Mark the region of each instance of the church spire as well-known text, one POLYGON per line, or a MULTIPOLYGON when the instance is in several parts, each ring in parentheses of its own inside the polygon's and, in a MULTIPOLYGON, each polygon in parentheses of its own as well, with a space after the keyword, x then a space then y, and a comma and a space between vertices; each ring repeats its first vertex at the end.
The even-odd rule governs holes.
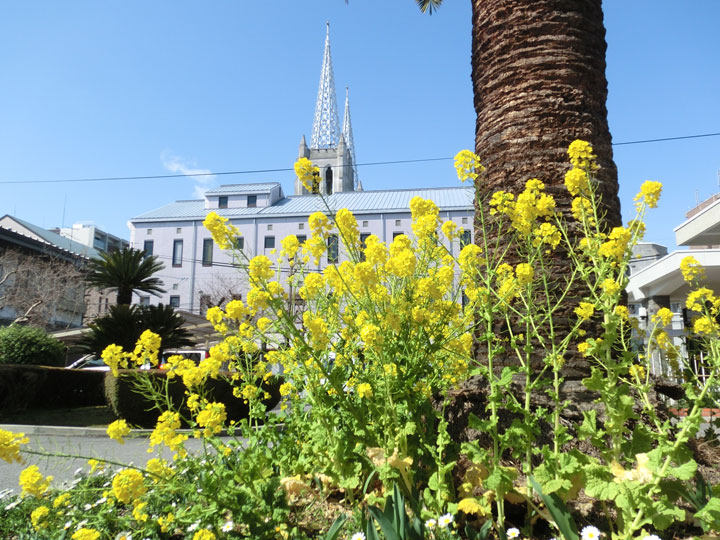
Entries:
POLYGON ((335 87, 330 49, 329 22, 327 22, 325 46, 318 95, 316 103, 310 149, 334 148, 338 145, 340 134, 335 87))
POLYGON ((346 85, 346 91, 342 135, 346 144, 351 160, 355 191, 362 191, 362 185, 359 179, 356 162, 350 112, 349 101, 349 89, 346 85))

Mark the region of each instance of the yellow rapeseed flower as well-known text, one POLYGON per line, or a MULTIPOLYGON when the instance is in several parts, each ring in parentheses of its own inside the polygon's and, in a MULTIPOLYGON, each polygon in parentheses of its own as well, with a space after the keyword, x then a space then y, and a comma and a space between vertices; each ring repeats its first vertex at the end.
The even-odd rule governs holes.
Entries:
POLYGON ((303 157, 298 159, 294 165, 294 169, 297 176, 305 188, 312 193, 316 193, 318 188, 319 178, 319 168, 313 165, 313 164, 308 158, 303 157))
POLYGON ((667 326, 671 324, 673 317, 673 312, 669 309, 665 307, 659 309, 657 313, 652 317, 652 321, 656 323, 661 322, 663 326, 667 326))
POLYGON ((53 476, 43 477, 37 465, 31 465, 22 471, 19 478, 19 484, 22 488, 22 494, 23 496, 27 494, 37 497, 42 497, 48 489, 51 481, 53 480, 53 476))
POLYGON ((596 157, 593 152, 593 148, 587 141, 579 140, 575 140, 569 145, 568 154, 571 162, 573 166, 580 169, 594 170, 598 167, 595 163, 596 157))
POLYGON ((373 391, 371 385, 367 383, 360 383, 356 389, 357 393, 360 398, 369 398, 373 396, 373 391))
POLYGON ((139 498, 147 492, 147 488, 145 487, 143 475, 140 471, 133 469, 123 469, 116 474, 113 478, 112 485, 112 493, 118 501, 123 503, 128 504, 139 498))
POLYGON ((101 538, 101 533, 95 529, 83 527, 79 529, 72 535, 71 540, 97 540, 101 538))
POLYGON ((584 170, 577 168, 573 168, 565 174, 565 185, 571 195, 574 197, 587 192, 589 188, 589 182, 587 174, 584 170))
POLYGON ((130 434, 131 430, 127 423, 124 419, 120 419, 111 423, 106 430, 108 435, 111 439, 115 440, 121 444, 125 443, 124 437, 130 434))
POLYGON ((462 150, 456 154, 454 163, 458 177, 461 182, 464 182, 470 179, 474 181, 485 169, 481 164, 478 156, 474 153, 468 150, 462 150))
POLYGON ((643 202, 650 208, 656 208, 662 191, 662 184, 659 182, 647 180, 642 184, 641 189, 634 199, 636 202, 636 207, 640 207, 643 202))
POLYGON ((594 304, 587 302, 580 302, 579 307, 575 308, 574 312, 577 316, 583 320, 587 320, 593 316, 595 307, 594 304))
POLYGON ((0 429, 0 458, 9 463, 17 462, 20 463, 23 461, 20 455, 20 445, 29 443, 29 439, 22 433, 14 433, 10 431, 0 429))
POLYGON ((519 285, 526 285, 531 283, 534 277, 534 269, 530 264, 526 263, 521 263, 516 266, 515 272, 519 285))
POLYGON ((37 531, 42 528, 47 526, 47 518, 51 510, 46 506, 42 505, 33 510, 31 514, 31 521, 33 528, 37 531))
POLYGON ((685 281, 689 283, 704 277, 704 269, 694 256, 688 256, 683 258, 680 264, 681 272, 685 281))

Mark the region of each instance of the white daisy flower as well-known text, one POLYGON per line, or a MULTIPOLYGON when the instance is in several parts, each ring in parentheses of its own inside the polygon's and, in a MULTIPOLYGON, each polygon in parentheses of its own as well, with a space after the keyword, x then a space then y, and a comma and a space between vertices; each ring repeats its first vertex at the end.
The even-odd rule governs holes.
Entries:
POLYGON ((654 535, 647 535, 643 537, 643 540, 660 540, 662 539, 658 536, 653 534, 654 535))
POLYGON ((435 528, 437 525, 437 520, 433 518, 429 519, 425 522, 425 527, 431 530, 435 528))
POLYGON ((192 532, 199 528, 199 522, 196 522, 187 527, 187 532, 192 532))
POLYGON ((581 532, 581 540, 599 540, 601 533, 597 527, 590 525, 583 528, 581 532))
POLYGON ((234 527, 234 523, 232 520, 228 520, 221 528, 222 532, 230 532, 234 527))
POLYGON ((520 533, 519 529, 515 528, 511 528, 506 531, 507 538, 512 540, 513 539, 518 538, 520 533))
POLYGON ((440 516, 438 520, 438 526, 441 528, 445 528, 449 526, 453 521, 453 517, 452 514, 448 513, 447 514, 440 516))
POLYGON ((351 540, 365 540, 366 538, 365 534, 361 532, 356 532, 351 538, 351 540))

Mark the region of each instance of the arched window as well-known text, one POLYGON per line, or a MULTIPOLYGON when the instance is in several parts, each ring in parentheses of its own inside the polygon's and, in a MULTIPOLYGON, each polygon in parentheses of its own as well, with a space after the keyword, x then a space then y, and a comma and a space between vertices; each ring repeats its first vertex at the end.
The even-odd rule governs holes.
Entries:
POLYGON ((332 168, 328 167, 325 172, 325 180, 326 194, 332 194, 333 178, 332 168))

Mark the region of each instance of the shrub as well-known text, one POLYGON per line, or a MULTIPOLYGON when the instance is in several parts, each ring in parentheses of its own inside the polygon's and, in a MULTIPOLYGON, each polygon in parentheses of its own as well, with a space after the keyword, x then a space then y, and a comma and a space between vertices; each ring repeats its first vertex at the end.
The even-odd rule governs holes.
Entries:
POLYGON ((102 389, 104 373, 99 371, 85 370, 71 370, 53 367, 14 365, 0 365, 0 412, 37 408, 64 408, 98 406, 106 405, 102 389))
POLYGON ((9 364, 63 366, 66 349, 62 343, 48 334, 43 329, 35 327, 11 325, 0 330, 0 364, 9 364))
MULTIPOLYGON (((179 411, 182 418, 190 418, 192 414, 185 405, 186 396, 185 387, 179 377, 168 381, 166 372, 159 369, 137 371, 139 370, 119 370, 117 377, 108 371, 104 380, 105 396, 108 404, 118 418, 124 419, 130 424, 145 428, 154 428, 159 415, 171 405, 172 410, 179 411), (145 379, 144 383, 149 383, 158 388, 162 387, 164 396, 167 402, 160 404, 162 408, 156 407, 156 402, 144 390, 144 386, 139 383, 139 378, 145 379)), ((238 421, 248 416, 248 404, 233 395, 233 384, 224 378, 209 379, 205 382, 203 391, 211 401, 225 404, 228 420, 238 421)), ((280 400, 279 387, 283 380, 277 379, 263 384, 262 388, 271 396, 262 403, 271 410, 280 400)), ((182 424, 187 425, 185 420, 182 424)))

